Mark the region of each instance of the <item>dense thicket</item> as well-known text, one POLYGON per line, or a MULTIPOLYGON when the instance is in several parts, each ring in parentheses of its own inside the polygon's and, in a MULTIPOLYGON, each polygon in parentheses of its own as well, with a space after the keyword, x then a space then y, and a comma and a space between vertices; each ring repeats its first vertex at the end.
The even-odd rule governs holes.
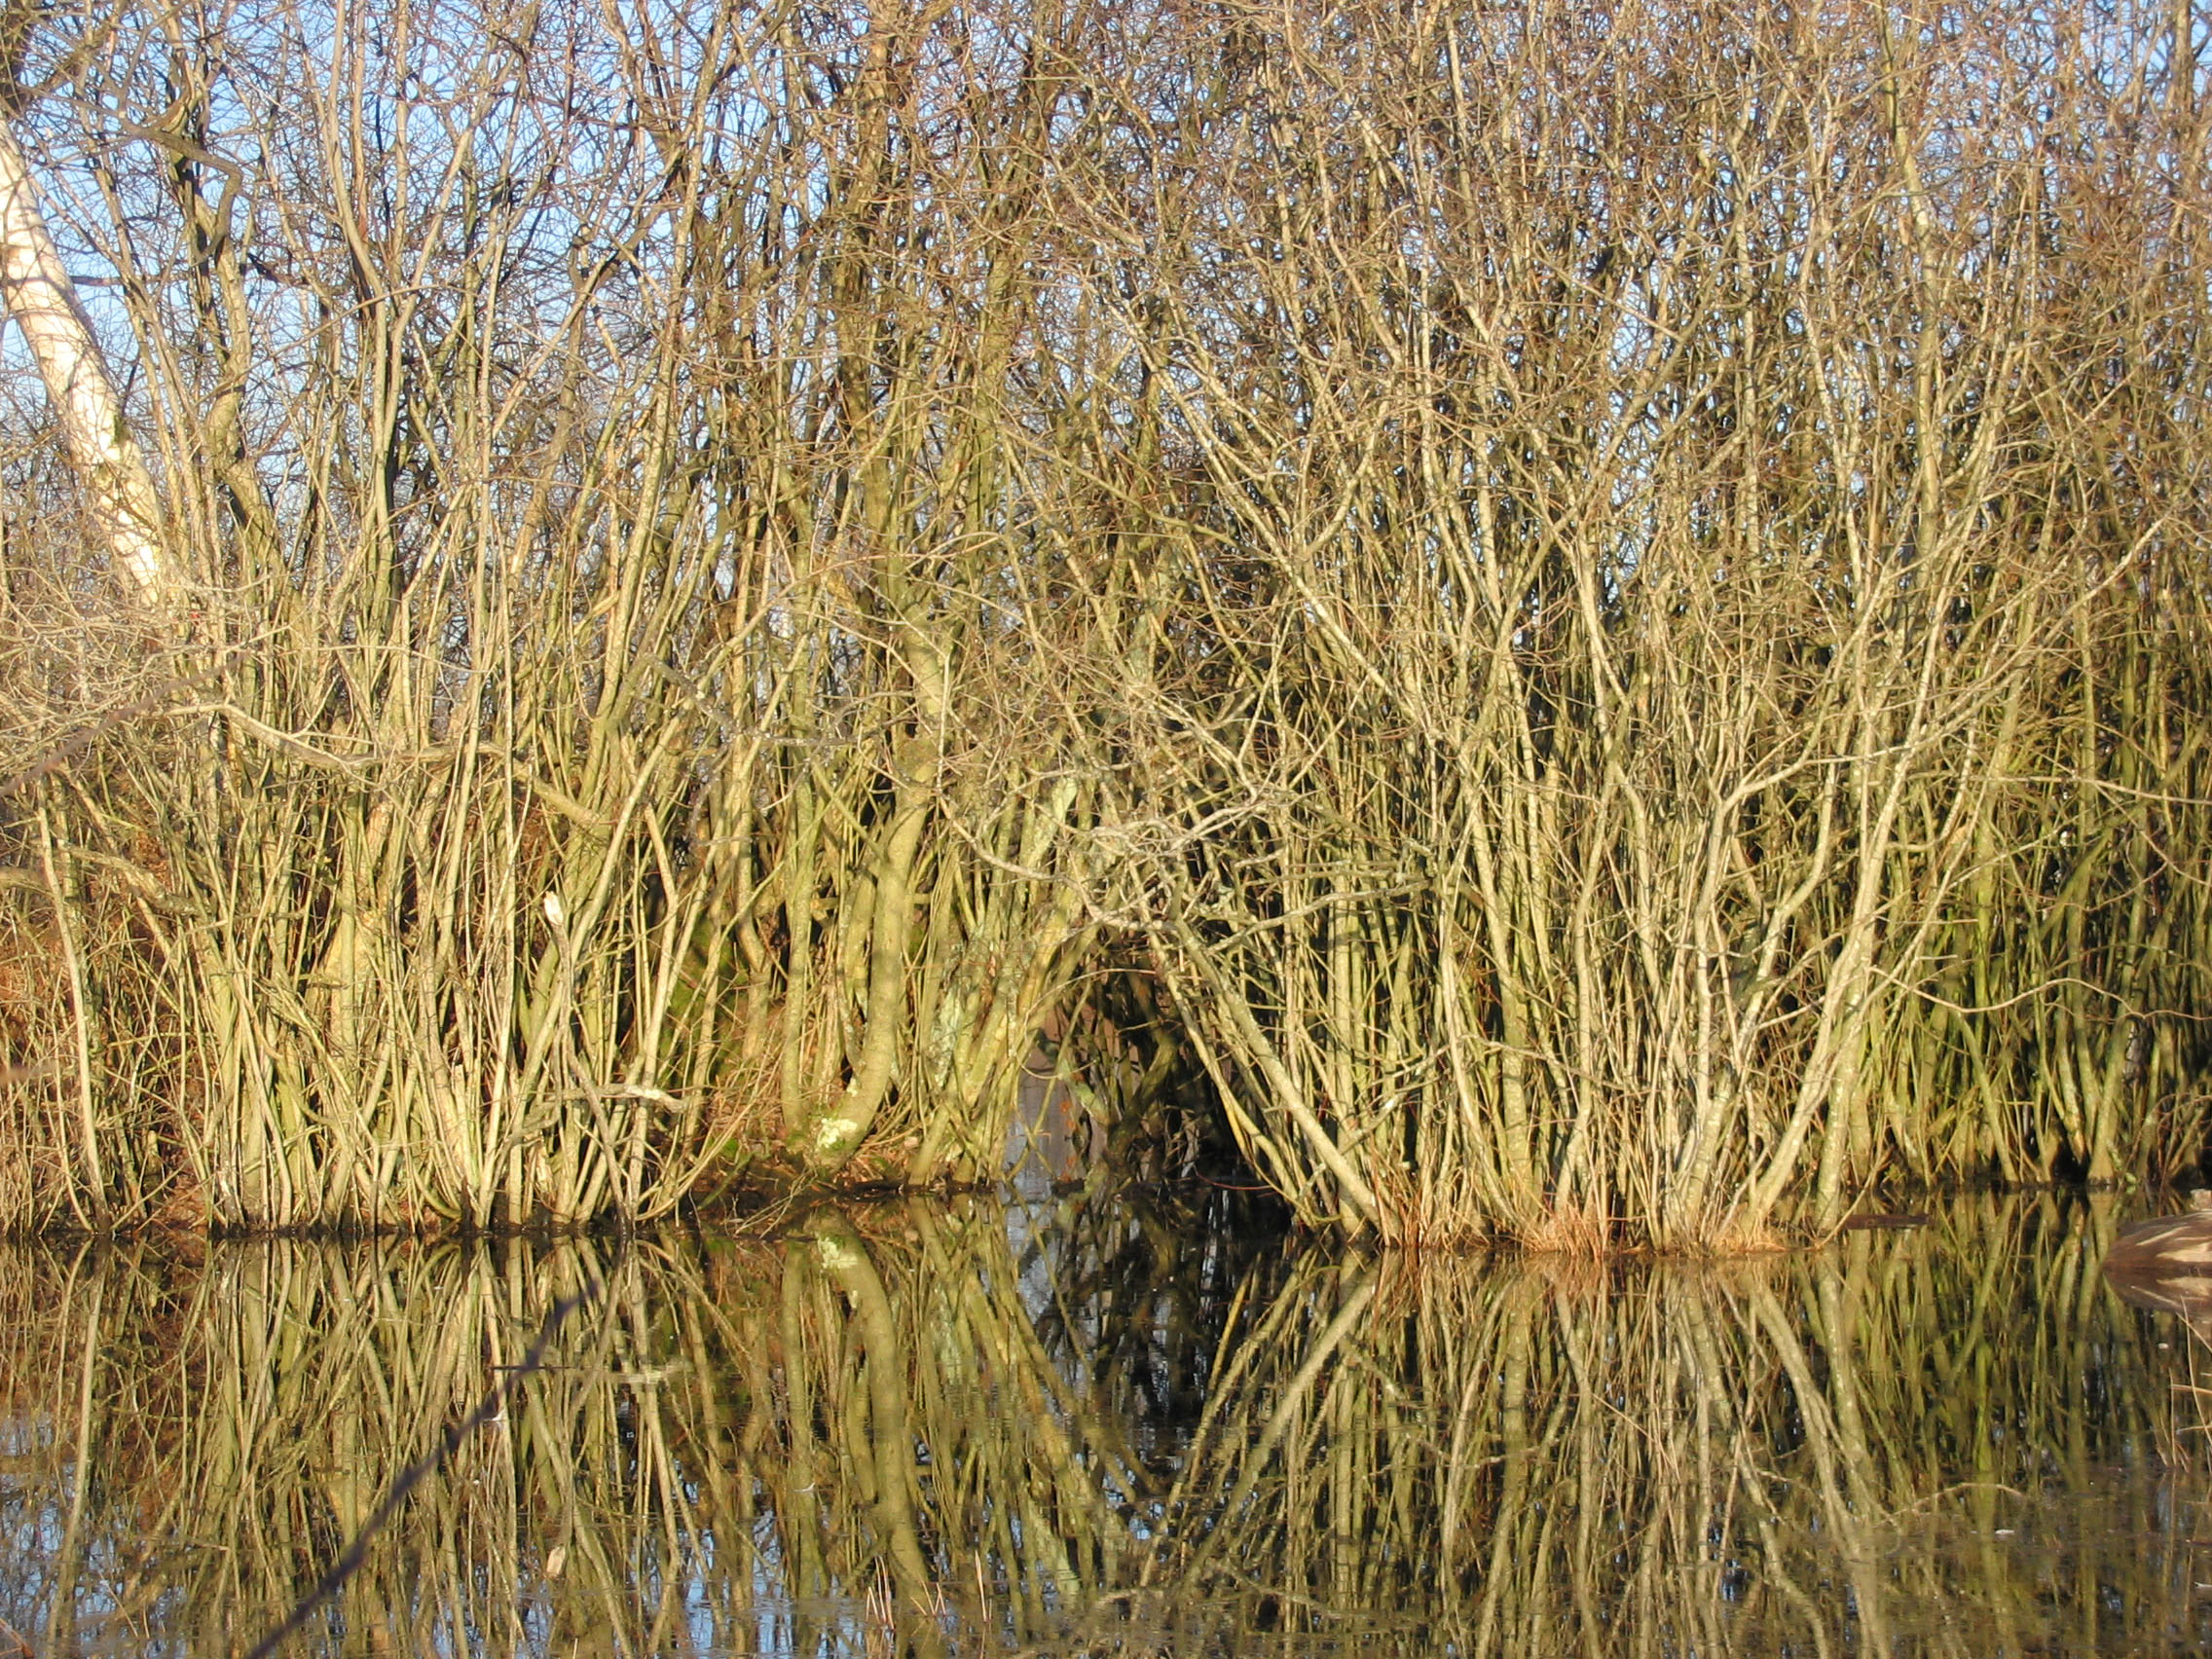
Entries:
POLYGON ((324 12, 253 1, 53 23, 20 54, 17 125, 158 472, 183 623, 116 593, 39 404, 7 416, 8 1090, 0 1221, 182 1219, 242 1225, 649 1217, 746 1162, 923 1182, 990 1172, 1038 1040, 1109 1130, 1196 1077, 1245 1156, 1307 1218, 1406 1238, 1708 1245, 1833 1219, 1881 1178, 2114 1176, 2196 1157, 2208 936, 2206 25, 2187 6, 1702 9, 1684 4, 1374 9, 1020 3, 917 8, 448 6, 324 12))

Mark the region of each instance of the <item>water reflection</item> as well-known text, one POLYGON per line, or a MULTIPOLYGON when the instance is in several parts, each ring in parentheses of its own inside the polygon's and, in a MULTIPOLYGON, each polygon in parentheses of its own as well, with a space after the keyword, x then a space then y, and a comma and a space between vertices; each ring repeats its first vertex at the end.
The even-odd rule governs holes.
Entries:
POLYGON ((1828 1254, 1699 1269, 1374 1260, 1301 1249, 1227 1217, 1065 1198, 1056 1212, 920 1204, 811 1216, 773 1242, 706 1239, 13 1249, 0 1278, 0 1617, 37 1652, 240 1653, 315 1583, 397 1475, 476 1403, 561 1296, 603 1283, 495 1420, 416 1492, 337 1601, 286 1650, 300 1653, 1417 1654, 2184 1652, 2212 1641, 2211 1541, 2194 1346, 2173 1319, 2123 1306, 2097 1275, 2110 1218, 2046 1199, 1962 1202, 1913 1234, 1853 1234, 1828 1254))

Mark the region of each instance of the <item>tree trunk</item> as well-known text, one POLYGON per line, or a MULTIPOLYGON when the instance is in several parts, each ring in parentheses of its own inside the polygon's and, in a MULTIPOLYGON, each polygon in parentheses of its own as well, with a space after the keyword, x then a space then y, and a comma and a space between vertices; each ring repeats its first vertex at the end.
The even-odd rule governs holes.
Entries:
POLYGON ((0 123, 0 297, 30 347, 52 399, 73 462, 106 530, 116 571, 137 600, 150 607, 166 607, 173 598, 173 583, 158 535, 159 506, 143 456, 124 420, 121 404, 47 227, 38 195, 21 150, 4 123, 0 123))

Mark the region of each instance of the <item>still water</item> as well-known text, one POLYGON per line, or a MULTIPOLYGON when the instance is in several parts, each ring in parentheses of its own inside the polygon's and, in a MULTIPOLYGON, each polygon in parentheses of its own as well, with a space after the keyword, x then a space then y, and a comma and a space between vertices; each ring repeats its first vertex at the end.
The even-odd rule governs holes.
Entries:
POLYGON ((2124 1207, 2045 1198, 1960 1199, 1915 1230, 1852 1233, 1825 1253, 1709 1267, 1373 1259, 1300 1243, 1238 1212, 1234 1201, 1075 1194, 1019 1203, 906 1203, 796 1216, 773 1238, 14 1247, 0 1268, 0 1653, 242 1655, 327 1573, 404 1469, 429 1456, 502 1378, 513 1386, 372 1536, 358 1569, 282 1648, 292 1654, 1412 1655, 2183 1653, 2212 1648, 2211 1363, 2177 1320, 2121 1304, 2096 1271, 2124 1207), (515 1371, 549 1309, 582 1292, 535 1371, 515 1371))

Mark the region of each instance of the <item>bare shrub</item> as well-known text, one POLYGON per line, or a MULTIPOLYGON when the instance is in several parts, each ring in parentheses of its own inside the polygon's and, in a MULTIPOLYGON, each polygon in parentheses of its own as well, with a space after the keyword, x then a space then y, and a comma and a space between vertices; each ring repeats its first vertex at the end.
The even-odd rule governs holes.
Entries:
POLYGON ((1249 1156, 1309 1218, 1434 1241, 1493 1234, 1700 1245, 1759 1237, 1791 1215, 1827 1227, 1882 1177, 2114 1175, 2145 1158, 2193 1158, 2205 843, 2195 713, 2202 708, 2204 146, 2187 14, 2080 19, 2001 7, 1910 34, 1873 7, 1725 18, 1693 6, 1371 14, 1225 12, 1190 23, 1192 105, 1132 82, 1119 105, 1132 183, 1109 204, 1137 348, 1177 501, 1159 585, 1169 620, 1125 704, 1125 793, 1126 895, 1249 1156))
POLYGON ((11 924, 62 961, 35 1026, 29 1160, 0 1213, 106 1222, 182 1206, 224 1226, 651 1217, 746 1159, 802 1177, 978 1180, 997 1170, 1024 1061, 1043 1033, 1122 1137, 1175 1080, 1207 1076, 1229 1135, 1308 1220, 1409 1238, 1729 1246, 1831 1225, 1883 1179, 2113 1177, 2196 1155, 2203 999, 2204 72, 2188 10, 2055 16, 2004 4, 1923 27, 1874 7, 1736 16, 1672 4, 1344 14, 1319 8, 605 9, 422 3, 341 27, 264 2, 119 18, 63 51, 17 121, 67 256, 105 276, 93 313, 154 460, 191 624, 139 637, 101 592, 51 433, 17 418, 8 463, 63 511, 10 528, 10 702, 24 737, 9 832, 11 924))

